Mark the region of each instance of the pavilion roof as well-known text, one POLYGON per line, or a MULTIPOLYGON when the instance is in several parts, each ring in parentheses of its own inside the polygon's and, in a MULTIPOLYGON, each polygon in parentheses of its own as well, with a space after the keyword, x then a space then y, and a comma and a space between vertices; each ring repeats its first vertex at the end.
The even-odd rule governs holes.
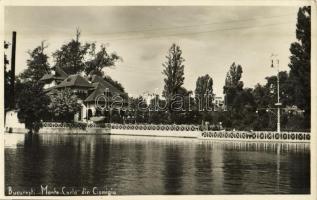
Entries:
POLYGON ((74 74, 76 75, 71 75, 69 76, 65 79, 58 85, 57 84, 56 88, 71 87, 76 87, 85 88, 90 89, 88 88, 93 88, 93 85, 91 84, 84 78, 78 74, 74 74))

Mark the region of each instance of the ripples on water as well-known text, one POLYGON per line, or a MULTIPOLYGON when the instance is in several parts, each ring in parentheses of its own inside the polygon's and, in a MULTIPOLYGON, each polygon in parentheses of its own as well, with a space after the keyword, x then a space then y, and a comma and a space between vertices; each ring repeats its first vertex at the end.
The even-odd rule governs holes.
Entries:
POLYGON ((297 194, 310 193, 310 144, 282 143, 226 142, 176 138, 171 138, 124 136, 108 136, 88 135, 84 136, 32 135, 23 135, 7 134, 5 138, 5 187, 11 186, 16 189, 38 188, 42 185, 48 185, 52 187, 59 187, 63 186, 75 188, 82 188, 103 187, 112 188, 117 194, 126 195, 149 194, 297 194))

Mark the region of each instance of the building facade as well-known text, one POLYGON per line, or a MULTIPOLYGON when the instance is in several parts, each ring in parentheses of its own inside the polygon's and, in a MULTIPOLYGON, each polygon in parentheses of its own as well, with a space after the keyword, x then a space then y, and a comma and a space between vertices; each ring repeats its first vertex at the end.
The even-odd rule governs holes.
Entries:
POLYGON ((100 76, 94 75, 88 76, 84 76, 77 74, 67 75, 62 69, 58 67, 52 68, 52 73, 44 75, 40 80, 43 84, 43 88, 47 95, 53 95, 58 92, 65 89, 70 89, 78 98, 78 102, 81 106, 81 110, 74 115, 74 122, 97 122, 102 121, 111 122, 111 116, 114 114, 124 117, 123 107, 126 106, 127 98, 127 94, 121 91, 113 85, 104 79, 100 76), (119 99, 123 103, 119 107, 119 99), (116 102, 117 106, 114 106, 116 102))

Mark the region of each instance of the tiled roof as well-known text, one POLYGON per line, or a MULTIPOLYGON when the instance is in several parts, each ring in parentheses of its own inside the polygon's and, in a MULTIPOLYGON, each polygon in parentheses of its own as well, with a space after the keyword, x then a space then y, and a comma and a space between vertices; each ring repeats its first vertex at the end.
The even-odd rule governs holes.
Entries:
MULTIPOLYGON (((94 102, 97 98, 98 96, 105 95, 106 89, 110 89, 101 82, 95 82, 97 83, 92 83, 94 87, 93 92, 83 101, 88 102, 94 102)), ((108 91, 113 94, 109 97, 116 95, 121 95, 119 96, 123 97, 123 103, 127 103, 127 99, 125 99, 122 95, 126 93, 118 92, 114 92, 110 90, 108 91)), ((100 98, 99 100, 100 102, 104 102, 105 100, 104 98, 100 98)), ((112 102, 113 99, 110 98, 108 101, 112 102)))
MULTIPOLYGON (((102 95, 102 93, 103 95, 106 89, 106 87, 104 87, 100 82, 98 83, 93 83, 93 84, 95 87, 93 91, 84 101, 87 102, 94 102, 98 96, 102 95)), ((105 99, 101 98, 100 101, 101 99, 101 101, 105 99)))
POLYGON ((84 78, 78 74, 74 75, 71 75, 69 76, 58 85, 57 84, 56 88, 69 87, 78 87, 93 88, 93 85, 91 84, 84 78))
POLYGON ((105 80, 102 77, 95 75, 94 74, 91 78, 91 82, 94 83, 100 83, 106 88, 108 88, 110 93, 113 93, 122 94, 122 92, 110 83, 105 80))

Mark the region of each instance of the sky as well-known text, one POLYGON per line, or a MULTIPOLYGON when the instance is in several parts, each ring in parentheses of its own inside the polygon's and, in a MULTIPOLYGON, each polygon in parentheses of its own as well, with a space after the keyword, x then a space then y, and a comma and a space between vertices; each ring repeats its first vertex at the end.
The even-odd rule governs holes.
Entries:
MULTIPOLYGON (((75 37, 76 28, 81 29, 81 42, 96 42, 100 45, 105 44, 110 52, 115 52, 124 59, 114 67, 105 70, 105 73, 121 83, 129 94, 133 96, 149 92, 161 94, 164 86, 163 66, 168 50, 173 43, 179 45, 183 53, 185 69, 185 76, 184 87, 189 90, 195 91, 197 77, 208 74, 213 78, 214 84, 213 88, 216 96, 222 96, 226 74, 230 66, 234 62, 241 65, 243 70, 242 79, 245 87, 253 87, 258 83, 265 84, 265 77, 277 74, 276 69, 270 67, 270 57, 272 53, 277 54, 280 61, 280 70, 289 70, 288 66, 290 54, 289 50, 290 44, 296 40, 295 33, 298 7, 292 6, 249 6, 149 6, 125 6, 81 7, 60 7, 5 6, 5 40, 11 41, 13 31, 17 31, 16 74, 27 68, 26 61, 29 57, 27 51, 36 48, 44 39, 48 47, 45 51, 50 58, 49 63, 53 65, 52 53, 75 37)), ((10 49, 6 52, 10 58, 10 49)))

